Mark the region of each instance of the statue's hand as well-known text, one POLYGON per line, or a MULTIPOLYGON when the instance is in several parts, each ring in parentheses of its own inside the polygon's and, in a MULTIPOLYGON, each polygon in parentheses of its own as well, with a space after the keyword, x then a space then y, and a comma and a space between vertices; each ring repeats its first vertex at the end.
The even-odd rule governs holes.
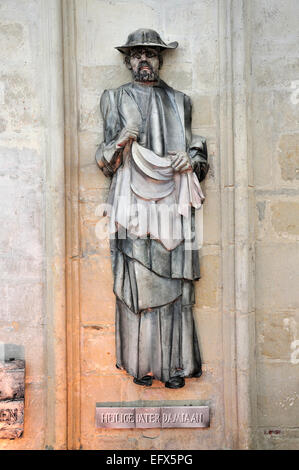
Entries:
POLYGON ((125 147, 126 143, 131 139, 136 141, 139 133, 139 131, 137 127, 127 127, 123 128, 116 142, 116 147, 119 148, 125 147))
POLYGON ((171 165, 173 167, 174 171, 178 172, 183 173, 183 172, 192 171, 192 167, 191 162, 189 155, 185 152, 169 152, 169 154, 172 160, 171 165))

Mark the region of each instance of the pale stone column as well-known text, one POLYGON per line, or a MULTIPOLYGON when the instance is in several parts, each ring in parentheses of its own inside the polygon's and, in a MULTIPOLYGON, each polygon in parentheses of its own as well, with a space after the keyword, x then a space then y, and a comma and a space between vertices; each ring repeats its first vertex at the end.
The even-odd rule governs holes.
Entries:
POLYGON ((65 137, 65 160, 66 210, 66 313, 67 321, 66 325, 67 343, 67 370, 68 384, 67 391, 68 409, 67 418, 68 438, 67 445, 69 449, 80 449, 81 392, 80 361, 80 264, 79 201, 79 148, 78 144, 77 69, 76 36, 77 32, 75 0, 62 0, 63 34, 64 74, 65 137))
POLYGON ((247 20, 250 16, 248 2, 241 0, 229 0, 219 4, 220 22, 219 40, 220 44, 220 140, 222 219, 223 315, 223 342, 225 363, 224 384, 225 418, 228 439, 227 443, 228 447, 245 449, 251 446, 250 428, 252 421, 251 402, 255 403, 255 390, 251 380, 254 375, 254 320, 254 288, 253 275, 254 269, 253 246, 253 232, 254 220, 252 206, 251 157, 248 139, 250 132, 249 120, 250 100, 250 86, 249 73, 250 59, 247 20))
POLYGON ((46 313, 46 355, 47 399, 46 410, 47 414, 45 444, 47 448, 62 449, 66 448, 66 411, 67 407, 66 392, 66 331, 65 308, 65 187, 64 164, 64 119, 63 46, 61 0, 42 0, 41 8, 42 15, 41 20, 43 25, 41 42, 43 66, 42 73, 43 115, 46 123, 44 145, 46 182, 45 191, 45 241, 46 263, 45 303, 46 313))

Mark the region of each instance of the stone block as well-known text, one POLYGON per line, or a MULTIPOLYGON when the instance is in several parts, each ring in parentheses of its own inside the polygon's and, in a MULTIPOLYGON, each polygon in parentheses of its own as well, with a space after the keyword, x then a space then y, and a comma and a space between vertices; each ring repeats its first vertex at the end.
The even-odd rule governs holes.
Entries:
POLYGON ((7 305, 8 308, 7 317, 2 319, 8 321, 18 321, 22 318, 22 323, 28 323, 36 325, 41 324, 43 320, 43 287, 41 283, 26 282, 11 283, 7 287, 7 296, 8 300, 7 305))
POLYGON ((278 160, 281 172, 281 177, 283 181, 291 182, 295 180, 299 180, 299 134, 286 134, 281 136, 278 145, 278 160))
MULTIPOLYGON (((146 18, 146 26, 142 27, 156 28, 159 23, 159 10, 147 3, 134 0, 130 0, 130 6, 128 9, 128 4, 120 0, 101 4, 96 0, 91 0, 83 6, 78 7, 77 12, 78 35, 77 42, 79 62, 84 60, 86 65, 116 65, 121 64, 125 71, 125 67, 122 63, 124 57, 113 47, 125 42, 129 33, 141 27, 144 23, 146 18)), ((127 79, 119 84, 129 81, 130 75, 128 71, 127 79)), ((106 82, 105 87, 110 82, 106 82)))
POLYGON ((217 308, 218 304, 219 296, 218 288, 219 290, 220 263, 220 259, 218 255, 205 255, 200 258, 201 279, 195 283, 196 295, 196 302, 197 307, 202 308, 217 308))
POLYGON ((284 428, 279 426, 277 427, 270 427, 265 428, 263 427, 258 429, 256 434, 256 438, 257 444, 255 448, 259 450, 299 450, 299 433, 298 428, 292 429, 284 428))
POLYGON ((0 362, 0 401, 7 400, 17 400, 24 398, 25 376, 24 378, 25 371, 24 369, 25 365, 24 361, 20 360, 13 360, 8 362, 0 362))
POLYGON ((13 439, 22 437, 23 432, 24 420, 24 400, 17 400, 1 401, 0 399, 0 439, 13 439))
MULTIPOLYGON (((128 71, 125 65, 121 60, 118 65, 85 66, 82 69, 82 84, 83 88, 89 91, 95 92, 99 97, 105 89, 110 88, 116 88, 124 83, 128 82, 128 71)), ((99 105, 99 100, 97 100, 96 104, 99 105)))
POLYGON ((218 312, 207 312, 201 309, 196 308, 194 311, 195 322, 196 322, 199 345, 201 353, 201 357, 204 364, 210 364, 217 363, 222 361, 222 319, 218 312))
POLYGON ((91 374, 95 373, 101 375, 102 373, 115 374, 119 373, 119 371, 115 366, 116 362, 115 351, 115 331, 114 326, 104 327, 97 325, 84 325, 82 328, 81 342, 82 340, 82 364, 81 369, 83 374, 91 374))
POLYGON ((43 347, 44 335, 44 326, 35 327, 28 324, 24 324, 20 321, 13 322, 0 322, 0 342, 6 343, 8 339, 20 349, 23 357, 24 357, 23 351, 25 350, 26 372, 26 384, 41 382, 44 380, 44 351, 43 347))
POLYGON ((103 187, 101 170, 99 168, 94 158, 93 154, 90 163, 80 169, 80 187, 83 191, 96 189, 100 192, 103 187))
POLYGON ((214 96, 208 95, 201 95, 193 93, 191 97, 192 99, 192 111, 193 109, 192 118, 192 125, 196 128, 200 128, 203 126, 214 126, 215 124, 214 96))
POLYGON ((1 113, 7 118, 8 126, 11 129, 16 132, 24 132, 25 129, 31 129, 38 126, 41 119, 40 108, 36 94, 36 90, 34 86, 35 79, 31 74, 24 70, 22 73, 13 72, 3 73, 0 76, 0 82, 4 83, 5 90, 4 97, 4 103, 2 106, 1 113))
MULTIPOLYGON (((103 125, 102 118, 99 105, 100 101, 100 95, 92 92, 86 91, 82 91, 81 101, 80 105, 79 114, 79 132, 96 132, 103 129, 103 125)), ((92 156, 92 152, 91 154, 88 156, 92 156)))
POLYGON ((256 306, 258 310, 269 311, 274 311, 291 309, 299 307, 298 288, 298 275, 299 253, 298 247, 296 243, 290 243, 286 244, 280 243, 272 243, 268 245, 259 243, 256 247, 256 306))
POLYGON ((203 244, 219 244, 220 238, 220 203, 219 194, 215 191, 209 190, 205 201, 202 209, 203 211, 203 244))
POLYGON ((254 117, 252 120, 252 154, 253 164, 254 182, 257 187, 273 186, 273 166, 274 144, 274 125, 273 121, 274 117, 273 110, 273 92, 268 90, 262 91, 255 91, 252 95, 252 116, 254 117))
POLYGON ((289 235, 299 235, 299 203, 290 200, 286 201, 281 201, 271 204, 271 219, 272 225, 276 233, 281 236, 282 235, 288 236, 289 235))
MULTIPOLYGON (((257 47, 261 42, 261 40, 268 41, 275 44, 278 43, 278 44, 282 43, 285 47, 287 52, 288 44, 296 41, 296 17, 298 13, 298 6, 296 1, 292 0, 285 0, 282 7, 280 0, 252 0, 252 12, 254 12, 253 33, 254 31, 253 40, 257 43, 257 47)), ((260 46, 257 50, 260 50, 260 46)))
POLYGON ((276 90, 273 96, 273 110, 275 119, 274 123, 276 128, 281 132, 294 132, 298 131, 299 121, 299 108, 298 104, 299 90, 299 80, 294 80, 290 88, 281 90, 276 90))
MULTIPOLYGON (((96 130, 86 130, 78 132, 79 141, 80 163, 80 168, 93 164, 95 161, 95 154, 99 144, 103 141, 103 126, 102 121, 96 130)), ((101 172, 99 168, 99 176, 103 173, 101 172)), ((109 178, 104 177, 107 179, 109 183, 109 178)))
POLYGON ((22 360, 12 360, 8 361, 1 361, 0 364, 0 439, 13 439, 21 437, 23 433, 24 419, 24 401, 25 379, 25 362, 22 360))
POLYGON ((173 87, 178 90, 188 92, 192 89, 192 64, 188 63, 181 63, 180 66, 172 63, 168 65, 164 65, 161 70, 161 78, 169 84, 169 86, 173 87))
POLYGON ((289 56, 287 53, 288 50, 286 46, 285 54, 280 56, 274 55, 266 55, 262 56, 259 54, 254 55, 252 59, 252 69, 256 87, 265 89, 284 88, 289 88, 292 82, 298 79, 299 64, 299 60, 297 56, 289 56))
POLYGON ((298 388, 299 386, 298 365, 279 363, 273 363, 259 362, 257 365, 257 398, 258 424, 261 426, 271 426, 279 429, 282 427, 298 427, 299 400, 298 388))
POLYGON ((115 307, 115 297, 113 293, 113 282, 110 256, 105 257, 96 255, 89 255, 81 260, 81 283, 80 287, 81 291, 80 295, 81 307, 81 321, 84 323, 99 324, 110 324, 114 323, 115 307))
POLYGON ((121 393, 123 378, 118 375, 103 375, 101 376, 92 374, 90 375, 82 375, 81 382, 81 397, 82 401, 81 406, 84 412, 81 416, 81 428, 83 439, 83 447, 84 445, 84 437, 91 432, 94 434, 95 430, 95 413, 96 403, 100 402, 102 404, 107 401, 118 403, 122 401, 121 393))
POLYGON ((0 50, 3 55, 3 60, 8 58, 11 54, 15 55, 17 50, 23 45, 24 41, 24 26, 20 23, 5 23, 0 23, 0 50))
POLYGON ((297 331, 299 331, 299 315, 296 311, 282 312, 264 312, 256 311, 256 324, 257 348, 259 355, 258 360, 270 360, 283 361, 288 363, 292 360, 293 354, 292 343, 297 340, 297 331))

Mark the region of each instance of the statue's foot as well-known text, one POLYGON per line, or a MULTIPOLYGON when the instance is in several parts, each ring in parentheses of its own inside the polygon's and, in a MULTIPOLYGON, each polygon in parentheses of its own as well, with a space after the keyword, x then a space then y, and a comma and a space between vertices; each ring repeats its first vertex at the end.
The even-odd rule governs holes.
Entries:
POLYGON ((185 381, 184 377, 172 377, 165 383, 165 387, 167 388, 171 388, 174 389, 181 388, 185 385, 185 381))
POLYGON ((140 379, 136 378, 133 379, 133 382, 138 385, 149 386, 151 386, 152 385, 153 377, 149 375, 146 375, 140 379))

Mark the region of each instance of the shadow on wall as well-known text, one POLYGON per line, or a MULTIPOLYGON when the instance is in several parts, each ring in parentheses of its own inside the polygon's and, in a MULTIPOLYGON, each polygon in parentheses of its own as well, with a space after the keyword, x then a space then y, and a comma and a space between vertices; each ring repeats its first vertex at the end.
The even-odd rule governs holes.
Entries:
POLYGON ((12 344, 5 344, 0 342, 0 361, 7 362, 5 361, 20 360, 24 360, 25 358, 24 346, 20 345, 12 344))

